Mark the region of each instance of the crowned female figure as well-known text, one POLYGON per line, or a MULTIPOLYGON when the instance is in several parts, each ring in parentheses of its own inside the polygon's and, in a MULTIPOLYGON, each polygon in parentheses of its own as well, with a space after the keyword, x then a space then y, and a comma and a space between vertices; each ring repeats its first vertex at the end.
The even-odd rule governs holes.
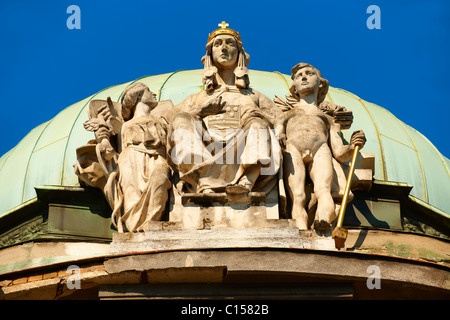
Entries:
POLYGON ((278 110, 271 99, 250 87, 248 64, 249 56, 244 50, 239 33, 226 27, 229 25, 222 22, 219 29, 210 34, 206 46, 206 55, 201 59, 204 66, 202 81, 205 89, 196 94, 192 94, 175 107, 176 111, 171 121, 168 140, 170 161, 184 183, 185 191, 199 193, 224 192, 231 194, 247 193, 251 191, 263 191, 264 187, 278 171, 280 163, 280 153, 279 144, 272 131, 273 112, 278 110))

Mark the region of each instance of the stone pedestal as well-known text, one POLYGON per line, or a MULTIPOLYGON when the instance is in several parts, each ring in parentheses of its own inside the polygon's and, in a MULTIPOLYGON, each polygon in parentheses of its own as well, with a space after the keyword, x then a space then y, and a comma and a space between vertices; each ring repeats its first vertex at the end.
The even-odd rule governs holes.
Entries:
POLYGON ((188 249, 247 248, 305 248, 323 250, 335 250, 334 240, 329 237, 318 236, 313 230, 298 230, 294 219, 280 219, 277 187, 269 192, 253 192, 235 195, 223 193, 187 193, 174 195, 169 216, 169 221, 151 221, 144 227, 145 232, 133 233, 118 233, 113 235, 113 240, 111 244, 111 253, 116 254, 167 250, 188 249))
POLYGON ((265 227, 267 224, 266 220, 279 220, 279 209, 277 201, 272 200, 262 192, 251 192, 247 194, 231 195, 224 193, 213 193, 209 194, 187 193, 181 196, 179 202, 174 205, 169 217, 169 221, 181 223, 183 229, 227 228, 240 228, 265 227))
POLYGON ((187 249, 242 248, 303 248, 335 251, 334 239, 327 237, 317 236, 315 232, 310 230, 306 231, 301 231, 294 226, 294 220, 266 220, 266 227, 242 228, 223 228, 201 229, 197 230, 193 229, 177 229, 179 224, 156 222, 152 225, 153 230, 137 233, 118 233, 113 235, 113 240, 111 244, 111 254, 117 254, 143 252, 166 250, 187 249))

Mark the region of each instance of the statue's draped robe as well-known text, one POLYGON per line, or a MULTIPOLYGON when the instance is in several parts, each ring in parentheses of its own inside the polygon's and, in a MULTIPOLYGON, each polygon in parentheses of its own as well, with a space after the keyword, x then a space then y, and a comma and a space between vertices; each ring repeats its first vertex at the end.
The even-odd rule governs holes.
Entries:
POLYGON ((142 230, 148 221, 160 221, 163 214, 168 196, 167 191, 171 185, 169 180, 170 170, 166 160, 164 146, 160 145, 160 137, 156 128, 157 120, 149 116, 129 120, 123 125, 121 135, 123 148, 118 159, 118 170, 108 179, 108 186, 106 190, 107 198, 112 199, 113 208, 112 220, 119 232, 130 232, 142 230))
POLYGON ((234 88, 223 93, 222 98, 226 103, 222 113, 208 116, 203 119, 189 113, 190 109, 195 107, 196 95, 191 95, 177 107, 180 111, 172 124, 171 135, 168 142, 170 146, 168 153, 175 168, 179 173, 180 179, 186 182, 189 191, 199 193, 209 189, 215 192, 223 192, 227 186, 238 183, 240 178, 249 170, 256 166, 261 167, 261 172, 252 191, 263 190, 267 184, 278 172, 280 165, 280 150, 278 142, 267 120, 259 107, 251 97, 252 90, 241 90, 234 88))

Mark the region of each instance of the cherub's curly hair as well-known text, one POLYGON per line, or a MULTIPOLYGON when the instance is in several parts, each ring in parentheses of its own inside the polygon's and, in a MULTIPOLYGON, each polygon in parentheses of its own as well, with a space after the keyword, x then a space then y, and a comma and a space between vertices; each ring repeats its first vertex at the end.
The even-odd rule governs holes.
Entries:
MULTIPOLYGON (((291 73, 291 79, 294 80, 294 78, 297 72, 301 69, 306 67, 310 67, 314 69, 318 76, 321 84, 321 86, 318 93, 317 104, 319 105, 325 100, 329 87, 329 81, 326 79, 322 78, 322 76, 319 70, 313 66, 307 63, 299 63, 292 68, 291 73)), ((299 100, 300 98, 297 92, 296 92, 294 84, 292 83, 289 90, 291 94, 291 97, 295 98, 295 99, 299 100)))
MULTIPOLYGON (((218 69, 214 65, 212 61, 212 49, 213 43, 215 38, 214 38, 206 44, 206 54, 202 57, 201 61, 204 66, 202 81, 205 85, 205 90, 208 91, 214 90, 218 85, 217 77, 218 75, 218 69)), ((235 83, 236 87, 240 88, 245 89, 249 88, 250 83, 248 75, 248 71, 247 67, 249 63, 250 59, 249 54, 245 52, 242 42, 239 39, 235 38, 237 44, 238 50, 238 62, 237 66, 234 71, 235 77, 235 83)))

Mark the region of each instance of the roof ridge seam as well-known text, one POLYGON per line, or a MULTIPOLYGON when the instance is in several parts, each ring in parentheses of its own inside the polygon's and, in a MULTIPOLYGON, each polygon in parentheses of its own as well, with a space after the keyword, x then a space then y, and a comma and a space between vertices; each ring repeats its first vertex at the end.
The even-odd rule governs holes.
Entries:
POLYGON ((24 201, 25 195, 25 191, 28 175, 29 168, 31 160, 32 157, 35 149, 43 134, 50 124, 52 123, 56 116, 54 118, 50 119, 46 125, 41 132, 36 140, 29 157, 27 162, 27 166, 25 172, 22 189, 22 202, 24 201))
POLYGON ((161 97, 162 91, 165 85, 171 77, 175 74, 186 70, 182 69, 181 69, 176 71, 175 71, 170 74, 163 83, 160 88, 159 91, 158 101, 161 101, 161 97))
POLYGON ((362 99, 352 93, 342 89, 338 89, 351 97, 352 97, 361 103, 361 104, 366 111, 370 118, 374 126, 377 137, 380 150, 381 161, 382 165, 384 180, 388 180, 385 162, 383 148, 382 143, 380 137, 380 133, 378 129, 378 127, 372 115, 365 104, 362 101, 362 99))

